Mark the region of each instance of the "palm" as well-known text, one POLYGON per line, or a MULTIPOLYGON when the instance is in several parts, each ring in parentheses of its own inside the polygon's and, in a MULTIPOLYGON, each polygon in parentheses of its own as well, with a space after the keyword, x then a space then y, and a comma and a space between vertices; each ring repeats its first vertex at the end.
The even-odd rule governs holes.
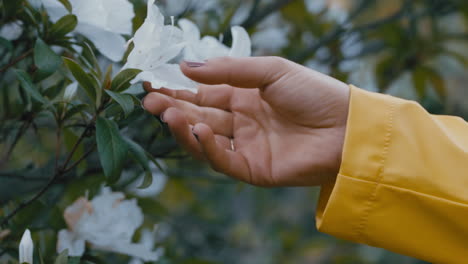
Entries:
MULTIPOLYGON (((317 185, 322 183, 327 177, 336 173, 339 166, 342 143, 346 123, 347 101, 347 88, 344 84, 326 76, 299 66, 289 66, 290 69, 267 85, 262 85, 261 89, 252 89, 238 88, 228 85, 202 85, 197 94, 184 91, 175 91, 166 89, 154 90, 146 83, 146 90, 155 93, 150 93, 144 103, 146 109, 157 116, 163 113, 163 119, 167 122, 177 141, 195 156, 207 159, 214 169, 249 183, 265 186, 317 185)), ((243 87, 256 87, 257 80, 248 78, 247 82, 239 83, 243 87)), ((210 75, 210 79, 201 79, 213 83, 223 83, 216 79, 219 75, 210 75)), ((236 80, 227 75, 221 77, 237 86, 236 80)), ((205 66, 206 71, 216 70, 205 66)), ((250 72, 241 72, 249 77, 250 72)))

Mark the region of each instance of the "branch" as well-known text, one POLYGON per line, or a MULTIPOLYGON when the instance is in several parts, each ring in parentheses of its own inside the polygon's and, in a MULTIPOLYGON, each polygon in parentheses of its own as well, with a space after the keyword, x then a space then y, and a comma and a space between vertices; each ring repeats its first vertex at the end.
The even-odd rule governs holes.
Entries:
POLYGON ((0 161, 0 168, 2 168, 5 163, 7 163, 15 147, 19 141, 19 140, 27 130, 29 127, 33 119, 33 117, 30 117, 24 122, 20 128, 8 150, 5 154, 5 155, 0 161))
POLYGON ((15 65, 19 62, 21 61, 33 53, 33 49, 30 49, 18 57, 14 59, 9 63, 1 68, 0 69, 0 73, 4 72, 10 68, 11 67, 15 65))
MULTIPOLYGON (((9 214, 0 222, 0 226, 6 226, 11 219, 19 212, 37 200, 53 186, 55 182, 67 172, 71 170, 70 168, 66 169, 67 166, 77 149, 79 145, 86 136, 89 129, 93 126, 96 119, 98 115, 102 109, 99 109, 96 113, 75 144, 72 149, 67 158, 65 162, 61 167, 56 169, 54 175, 48 182, 39 192, 26 202, 22 202, 18 207, 9 214)), ((74 163, 71 168, 74 168, 79 163, 74 163)), ((83 156, 85 157, 79 158, 80 163, 86 156, 83 156)), ((86 155, 88 155, 92 152, 88 151, 86 155)))

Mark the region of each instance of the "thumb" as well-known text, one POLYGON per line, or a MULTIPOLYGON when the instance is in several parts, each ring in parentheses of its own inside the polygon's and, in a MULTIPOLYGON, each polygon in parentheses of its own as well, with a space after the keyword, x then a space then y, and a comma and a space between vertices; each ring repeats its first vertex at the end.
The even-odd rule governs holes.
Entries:
POLYGON ((191 79, 200 83, 213 85, 220 84, 226 84, 241 88, 258 88, 263 89, 278 80, 290 71, 294 64, 288 60, 278 57, 247 57, 243 58, 225 57, 221 57, 208 60, 204 63, 182 62, 180 66, 183 73, 191 79))

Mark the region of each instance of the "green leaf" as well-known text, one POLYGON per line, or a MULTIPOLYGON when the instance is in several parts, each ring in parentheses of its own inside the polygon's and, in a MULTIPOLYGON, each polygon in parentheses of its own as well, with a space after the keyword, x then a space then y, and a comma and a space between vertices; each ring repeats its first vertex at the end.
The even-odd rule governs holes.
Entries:
POLYGON ((64 120, 66 120, 70 118, 79 113, 83 112, 88 106, 87 104, 77 104, 79 105, 72 106, 66 113, 63 119, 64 120))
POLYGON ((141 146, 130 139, 128 138, 123 139, 125 140, 128 146, 128 148, 130 152, 136 161, 142 166, 145 171, 145 175, 144 179, 142 183, 138 188, 143 189, 148 187, 152 184, 153 178, 151 170, 149 166, 149 160, 144 149, 141 146))
POLYGON ((125 114, 125 116, 127 116, 133 111, 134 107, 133 99, 131 95, 125 94, 121 94, 107 90, 104 91, 114 100, 120 105, 123 110, 125 114))
POLYGON ((129 88, 131 84, 130 85, 130 81, 136 77, 141 71, 142 70, 134 69, 126 69, 122 71, 113 79, 111 86, 111 90, 116 92, 120 92, 125 90, 129 88))
POLYGON ((99 89, 99 85, 95 79, 90 76, 84 71, 80 65, 73 60, 68 58, 64 58, 65 63, 68 68, 80 85, 82 87, 83 87, 86 93, 93 102, 96 102, 97 96, 97 90, 99 89))
POLYGON ((15 69, 14 71, 21 85, 25 91, 37 101, 43 103, 44 105, 47 101, 39 92, 36 88, 28 74, 24 71, 19 69, 15 69))
POLYGON ((83 60, 91 67, 96 70, 97 75, 96 77, 100 78, 102 74, 99 64, 92 48, 87 42, 83 42, 81 46, 83 47, 82 56, 83 60))
POLYGON ((428 72, 428 76, 429 80, 440 99, 445 99, 447 95, 447 90, 445 84, 445 82, 441 74, 434 69, 432 68, 427 67, 426 70, 428 72))
POLYGON ((48 76, 56 72, 56 71, 62 62, 61 58, 45 43, 42 39, 38 38, 35 45, 34 50, 34 62, 42 74, 48 76))
POLYGON ((79 257, 69 257, 68 262, 68 264, 80 264, 80 262, 81 258, 79 257))
POLYGON ((68 12, 72 12, 72 6, 68 0, 59 0, 68 11, 68 12))
POLYGON ((412 75, 412 79, 413 85, 419 98, 424 98, 426 93, 426 81, 428 76, 427 75, 426 71, 421 67, 418 67, 414 69, 412 75))
POLYGON ((54 37, 55 38, 64 36, 75 29, 77 25, 78 21, 76 16, 69 14, 71 15, 66 15, 61 18, 54 24, 52 26, 50 30, 50 35, 54 37))
POLYGON ((67 264, 68 262, 68 249, 64 249, 66 250, 62 251, 56 259, 54 263, 55 264, 67 264))
POLYGON ((107 178, 110 183, 115 183, 120 177, 121 172, 125 161, 127 157, 128 147, 127 143, 122 137, 119 132, 117 125, 114 121, 105 119, 101 117, 99 117, 96 123, 96 138, 99 156, 102 167, 107 178))

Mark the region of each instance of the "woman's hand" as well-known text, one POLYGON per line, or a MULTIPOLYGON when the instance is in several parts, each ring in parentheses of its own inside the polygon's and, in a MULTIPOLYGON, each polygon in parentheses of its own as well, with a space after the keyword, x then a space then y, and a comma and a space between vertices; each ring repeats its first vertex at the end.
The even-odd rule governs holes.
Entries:
POLYGON ((161 119, 167 123, 178 142, 195 156, 207 160, 214 169, 238 179, 255 185, 266 186, 293 186, 318 185, 335 177, 339 169, 344 139, 349 100, 349 89, 347 85, 339 81, 284 59, 276 57, 226 58, 211 59, 204 64, 185 62, 181 64, 182 71, 190 78, 205 85, 201 85, 197 95, 187 91, 177 91, 165 89, 153 90, 147 82, 144 86, 149 93, 144 100, 145 109, 155 115, 161 115, 161 119))

